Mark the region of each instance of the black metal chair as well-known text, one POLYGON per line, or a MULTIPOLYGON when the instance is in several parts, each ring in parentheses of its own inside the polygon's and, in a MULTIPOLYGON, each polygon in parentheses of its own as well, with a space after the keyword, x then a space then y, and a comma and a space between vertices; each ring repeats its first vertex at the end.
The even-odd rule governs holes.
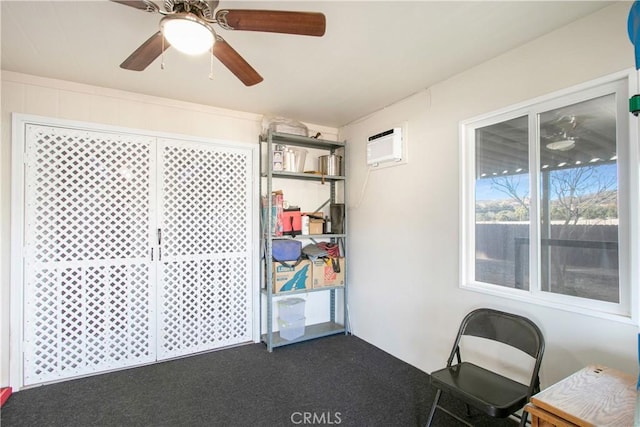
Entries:
MULTIPOLYGON (((431 372, 431 384, 437 389, 435 398, 428 417, 427 426, 431 425, 436 409, 439 409, 470 427, 470 423, 438 404, 443 391, 466 404, 468 416, 471 407, 495 418, 504 418, 514 414, 527 403, 532 395, 540 391, 539 372, 544 350, 544 338, 539 328, 530 320, 521 316, 491 309, 482 308, 472 311, 463 319, 445 368, 431 372), (460 344, 463 336, 472 336, 502 343, 526 353, 530 357, 522 356, 530 361, 527 371, 531 371, 529 384, 525 385, 496 372, 461 359, 460 344), (457 363, 452 365, 455 355, 457 363)), ((523 411, 520 423, 520 427, 526 424, 527 412, 523 411)))

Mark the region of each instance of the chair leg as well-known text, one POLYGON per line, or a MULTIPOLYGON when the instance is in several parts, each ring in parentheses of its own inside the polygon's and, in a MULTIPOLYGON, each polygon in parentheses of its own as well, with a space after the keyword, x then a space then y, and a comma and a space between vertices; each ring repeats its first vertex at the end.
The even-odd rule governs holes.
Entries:
POLYGON ((431 408, 427 422, 426 427, 430 427, 436 410, 438 405, 438 402, 442 392, 440 389, 438 389, 431 408))
POLYGON ((523 409, 520 422, 519 427, 524 427, 526 426, 527 416, 528 418, 528 413, 527 411, 523 409))

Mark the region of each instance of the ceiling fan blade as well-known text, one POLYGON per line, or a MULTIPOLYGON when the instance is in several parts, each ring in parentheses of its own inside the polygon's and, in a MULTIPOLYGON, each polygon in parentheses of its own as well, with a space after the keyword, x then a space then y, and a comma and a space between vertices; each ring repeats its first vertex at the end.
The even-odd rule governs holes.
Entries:
POLYGON ((325 32, 326 22, 324 14, 315 12, 276 11, 264 10, 249 10, 241 9, 229 10, 224 9, 216 11, 216 19, 222 28, 233 30, 257 31, 316 36, 323 36, 325 32))
POLYGON ((121 68, 136 71, 142 71, 148 66, 170 46, 166 40, 163 41, 163 37, 160 31, 158 31, 133 52, 120 66, 121 68))
POLYGON ((261 82, 263 79, 229 44, 218 36, 213 47, 213 55, 219 60, 235 75, 247 86, 251 86, 261 82))
POLYGON ((148 4, 141 0, 110 0, 113 2, 117 3, 136 8, 142 10, 147 10, 148 8, 148 4))

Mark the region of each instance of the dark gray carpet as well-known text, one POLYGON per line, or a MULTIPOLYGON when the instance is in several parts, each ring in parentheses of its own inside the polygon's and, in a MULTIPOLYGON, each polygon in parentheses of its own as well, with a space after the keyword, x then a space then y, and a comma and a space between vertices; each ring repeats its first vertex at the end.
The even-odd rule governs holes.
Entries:
MULTIPOLYGON (((269 354, 263 344, 252 344, 172 361, 29 389, 13 394, 2 409, 1 427, 24 426, 287 426, 304 425, 377 426, 424 426, 434 393, 430 386, 428 375, 354 336, 338 335, 275 349, 269 354)), ((480 426, 515 426, 515 422, 507 420, 492 420, 478 414, 470 420, 480 426)), ((454 420, 439 411, 433 423, 437 426, 458 426, 454 420)), ((464 407, 445 398, 440 400, 444 406, 463 414, 464 407)))

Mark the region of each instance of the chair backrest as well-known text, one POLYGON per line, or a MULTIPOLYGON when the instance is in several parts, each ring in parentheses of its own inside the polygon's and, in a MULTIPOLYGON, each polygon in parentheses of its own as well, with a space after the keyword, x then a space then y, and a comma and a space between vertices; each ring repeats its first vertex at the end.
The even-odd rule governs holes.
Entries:
MULTIPOLYGON (((462 321, 447 363, 447 368, 432 373, 432 383, 434 378, 451 392, 459 391, 458 396, 492 416, 503 417, 518 409, 516 407, 529 401, 532 395, 540 391, 539 372, 545 345, 543 334, 535 323, 523 316, 482 307, 467 314, 462 321), (478 389, 483 393, 496 393, 502 396, 509 396, 511 392, 500 389, 508 383, 507 390, 513 383, 503 380, 505 378, 521 383, 527 387, 526 396, 522 395, 522 390, 514 394, 510 405, 493 405, 477 394, 478 389), (482 340, 465 340, 464 351, 471 349, 472 359, 481 360, 479 366, 472 362, 463 362, 461 354, 461 341, 463 336, 470 336, 492 341, 500 344, 496 346, 490 345, 482 340), (457 356, 457 366, 452 366, 453 358, 457 356), (493 374, 477 374, 482 369, 493 374), (529 378, 513 378, 514 374, 519 377, 524 374, 529 378), (469 388, 472 383, 475 390, 469 393, 469 388), (473 342, 472 346, 466 347, 467 341, 473 342), (486 381, 481 380, 482 375, 490 379, 486 381), (509 351, 505 346, 512 347, 515 351, 509 351), (509 372, 503 373, 506 366, 509 372), (528 356, 534 360, 526 360, 528 356), (517 349, 523 353, 519 355, 517 349), (489 348, 492 351, 483 351, 489 348), (480 346, 482 351, 477 351, 480 346)), ((429 417, 429 426, 436 408, 443 409, 437 403, 442 390, 439 386, 429 417)), ((526 424, 527 412, 521 416, 521 427, 526 424)), ((455 418, 466 423, 464 420, 449 412, 455 418)))
POLYGON ((535 323, 525 317, 514 314, 486 308, 481 308, 468 313, 461 323, 455 342, 446 366, 452 366, 453 359, 457 354, 457 361, 461 362, 459 345, 463 335, 473 336, 500 342, 518 349, 532 357, 535 361, 531 373, 527 400, 534 393, 540 390, 540 384, 538 376, 545 345, 542 333, 535 323))
POLYGON ((535 323, 525 317, 513 314, 485 308, 481 308, 470 312, 463 320, 461 324, 456 342, 457 347, 461 336, 468 335, 497 341, 516 348, 528 354, 532 357, 537 359, 541 354, 544 349, 544 339, 542 333, 535 323))

